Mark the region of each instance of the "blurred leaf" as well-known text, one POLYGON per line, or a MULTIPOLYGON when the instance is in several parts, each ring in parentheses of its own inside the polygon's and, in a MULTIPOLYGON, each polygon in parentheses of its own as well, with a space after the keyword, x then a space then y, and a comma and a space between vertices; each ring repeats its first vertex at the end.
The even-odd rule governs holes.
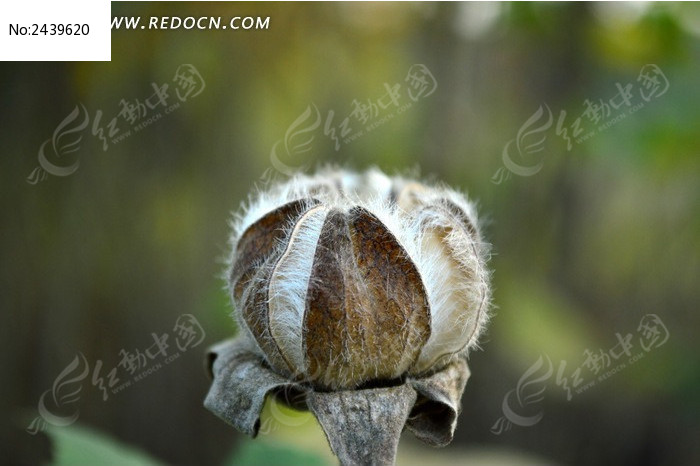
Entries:
POLYGON ((131 446, 124 445, 105 435, 94 430, 74 425, 69 427, 51 427, 47 429, 47 434, 52 440, 54 447, 53 466, 77 466, 81 465, 92 466, 96 465, 135 466, 149 466, 162 464, 145 453, 131 446))
POLYGON ((316 466, 314 465, 324 466, 329 464, 323 458, 311 452, 296 448, 290 445, 269 442, 261 440, 247 440, 236 447, 228 459, 224 462, 224 466, 269 466, 280 465, 291 466, 295 465, 316 466))

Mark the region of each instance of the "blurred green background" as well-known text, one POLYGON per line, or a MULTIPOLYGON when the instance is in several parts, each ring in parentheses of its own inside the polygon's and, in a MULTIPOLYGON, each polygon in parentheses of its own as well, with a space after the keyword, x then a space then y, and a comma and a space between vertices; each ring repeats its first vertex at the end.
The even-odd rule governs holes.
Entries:
MULTIPOLYGON (((236 332, 221 278, 231 215, 254 187, 279 174, 270 160, 273 145, 284 167, 309 167, 331 163, 362 170, 374 164, 389 173, 415 173, 456 186, 478 200, 487 238, 493 245, 494 318, 470 364, 472 369, 454 442, 442 451, 423 446, 406 433, 399 449, 398 464, 700 464, 700 317, 698 313, 700 252, 700 8, 694 4, 540 4, 376 3, 344 4, 113 3, 112 16, 271 16, 268 31, 113 31, 110 63, 0 63, 2 232, 2 400, 6 404, 3 455, 7 464, 100 464, 334 464, 322 433, 313 419, 270 402, 264 412, 261 438, 250 441, 201 407, 209 382, 203 369, 204 348, 236 332), (638 325, 645 314, 656 314, 670 333, 666 343, 568 400, 557 370, 563 360, 570 385, 577 367, 583 385, 598 378, 585 364, 586 352, 611 354, 621 335, 633 334, 633 354, 640 353, 638 325), (151 348, 154 334, 170 334, 168 354, 176 353, 176 319, 190 313, 199 322, 205 339, 167 364, 162 353, 136 362, 159 369, 104 399, 98 381, 116 367, 121 383, 131 378, 122 356, 151 348), (667 90, 603 131, 584 116, 579 123, 594 135, 569 147, 561 133, 586 111, 586 101, 600 104, 609 120, 629 109, 611 107, 620 85, 633 84, 633 104, 642 103, 640 69, 654 63, 668 82, 667 90), (168 104, 177 103, 175 73, 181 64, 193 64, 204 83, 202 92, 138 132, 120 115, 124 103, 145 104, 157 84, 170 83, 168 104), (544 414, 540 422, 494 434, 504 398, 541 355, 552 361, 553 371, 541 400, 519 408, 522 415, 544 414), (52 176, 31 185, 40 146, 81 103, 89 118, 77 151, 52 159, 58 165, 81 164, 70 176, 52 176), (37 403, 47 390, 71 396, 49 408, 59 416, 80 415, 75 424, 32 435, 24 430, 37 416, 37 403), (352 115, 357 103, 369 104, 376 121, 391 113, 384 123, 336 149, 328 132, 349 116, 353 135, 362 126, 352 115), (433 93, 411 101, 406 77, 413 64, 423 64, 438 84, 433 93), (511 141, 524 141, 540 144, 527 153, 508 153, 519 166, 543 166, 527 177, 503 170, 503 149, 511 141), (54 383, 73 360, 89 365, 89 375, 66 386, 54 383), (517 135, 539 108, 551 111, 553 122, 542 131, 517 135), (129 137, 104 147, 95 132, 114 119, 121 135, 132 128, 129 137), (385 85, 400 84, 400 104, 413 103, 404 111, 376 104, 387 92, 385 85), (316 109, 322 121, 311 132, 295 133, 313 122, 316 109)), ((608 361, 611 370, 629 358, 608 361)), ((151 116, 160 109, 139 107, 151 116)))

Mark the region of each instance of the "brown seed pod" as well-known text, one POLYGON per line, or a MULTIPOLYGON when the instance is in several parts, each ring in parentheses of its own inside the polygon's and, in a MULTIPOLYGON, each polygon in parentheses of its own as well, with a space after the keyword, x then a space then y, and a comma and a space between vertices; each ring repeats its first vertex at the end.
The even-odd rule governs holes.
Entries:
POLYGON ((259 197, 240 221, 235 234, 230 283, 239 323, 246 329, 270 366, 279 373, 324 389, 345 389, 427 373, 445 366, 453 357, 474 345, 487 316, 488 277, 484 264, 485 250, 479 236, 473 207, 459 194, 449 189, 431 187, 399 178, 390 179, 376 170, 360 175, 342 171, 320 173, 312 177, 299 176, 259 197))
POLYGON ((362 174, 328 170, 309 177, 300 175, 259 194, 235 223, 229 277, 236 318, 244 333, 235 339, 218 344, 209 351, 208 365, 213 381, 204 406, 242 431, 255 437, 260 427, 260 412, 266 397, 273 393, 288 401, 291 406, 309 408, 316 416, 341 464, 392 464, 401 432, 407 427, 421 440, 440 447, 451 441, 460 407, 460 399, 470 373, 466 363, 467 352, 475 345, 488 317, 489 277, 485 265, 487 250, 480 238, 474 207, 461 194, 444 187, 430 186, 398 177, 391 179, 375 169, 362 174))

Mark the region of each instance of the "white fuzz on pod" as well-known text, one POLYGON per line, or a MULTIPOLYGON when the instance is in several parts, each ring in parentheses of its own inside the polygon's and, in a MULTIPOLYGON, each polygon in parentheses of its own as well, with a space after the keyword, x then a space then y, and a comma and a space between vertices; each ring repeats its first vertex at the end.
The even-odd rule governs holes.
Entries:
POLYGON ((475 346, 487 320, 490 295, 486 260, 488 249, 480 236, 475 207, 461 194, 446 187, 432 186, 398 177, 390 178, 375 169, 360 174, 341 170, 324 170, 313 176, 299 175, 256 196, 234 223, 231 266, 229 276, 236 317, 273 370, 317 387, 334 390, 386 383, 407 376, 418 376, 435 372, 475 346))

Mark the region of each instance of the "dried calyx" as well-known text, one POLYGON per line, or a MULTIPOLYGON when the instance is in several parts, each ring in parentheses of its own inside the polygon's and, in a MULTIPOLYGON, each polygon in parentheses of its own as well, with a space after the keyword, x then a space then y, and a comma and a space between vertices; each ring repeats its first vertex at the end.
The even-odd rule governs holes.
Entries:
POLYGON ((235 223, 230 274, 230 288, 241 333, 237 339, 213 347, 210 365, 214 382, 204 405, 228 422, 254 437, 265 395, 285 389, 303 393, 305 404, 317 416, 335 453, 344 464, 393 463, 400 433, 405 425, 421 439, 438 446, 451 442, 461 397, 469 373, 466 363, 467 351, 475 346, 488 317, 489 276, 484 262, 488 252, 480 237, 475 208, 461 194, 448 188, 429 186, 399 177, 390 178, 375 169, 362 174, 328 170, 311 177, 300 175, 257 196, 235 223))

